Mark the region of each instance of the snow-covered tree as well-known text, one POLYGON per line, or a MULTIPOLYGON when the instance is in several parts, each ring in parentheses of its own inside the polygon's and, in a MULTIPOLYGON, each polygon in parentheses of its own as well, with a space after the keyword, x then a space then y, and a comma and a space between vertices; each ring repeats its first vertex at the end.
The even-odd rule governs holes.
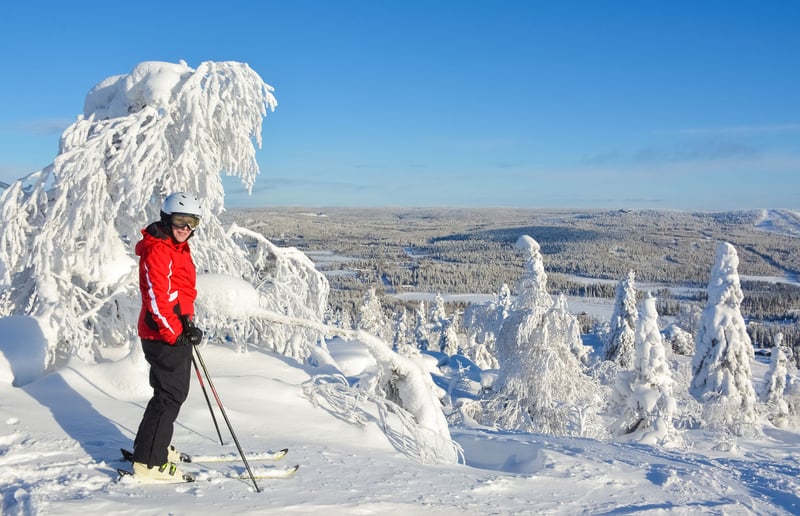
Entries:
POLYGON ((667 363, 664 342, 657 323, 656 299, 649 296, 642 302, 641 315, 637 321, 635 340, 634 369, 630 371, 623 371, 618 375, 616 394, 625 401, 622 415, 614 424, 612 431, 615 435, 646 444, 670 443, 676 439, 676 433, 672 420, 676 407, 676 401, 673 395, 673 380, 667 363))
POLYGON ((741 311, 743 297, 738 270, 739 259, 736 250, 730 243, 720 242, 717 247, 715 261, 708 285, 708 302, 703 312, 696 338, 696 352, 692 364, 693 376, 690 388, 691 395, 704 404, 705 424, 710 427, 730 431, 738 435, 754 432, 756 420, 756 399, 750 364, 754 355, 752 346, 741 311))
MULTIPOLYGON (((254 269, 254 280, 239 279, 225 274, 228 284, 244 281, 258 285, 257 294, 253 299, 239 300, 240 309, 238 313, 218 314, 212 301, 219 293, 212 296, 204 286, 206 275, 212 279, 216 274, 207 273, 198 277, 198 300, 196 304, 196 314, 206 330, 210 340, 219 343, 233 342, 242 345, 247 343, 268 349, 296 359, 304 359, 314 352, 315 343, 323 343, 324 334, 302 325, 291 323, 285 325, 277 315, 287 316, 308 321, 320 322, 324 316, 329 289, 327 281, 305 254, 294 248, 279 248, 260 234, 233 224, 226 233, 242 249, 247 250, 247 256, 254 269)), ((227 296, 232 296, 236 290, 232 289, 227 296)))
POLYGON ((354 329, 352 314, 349 309, 339 308, 340 314, 338 319, 338 323, 336 326, 343 329, 354 329))
POLYGON ((430 307, 430 312, 428 318, 429 323, 435 328, 440 324, 442 320, 448 319, 447 313, 443 296, 439 292, 434 296, 434 300, 430 307))
MULTIPOLYGON (((57 357, 77 356, 92 362, 99 347, 131 344, 139 306, 134 247, 142 227, 159 218, 160 203, 167 194, 177 191, 195 192, 203 201, 203 222, 192 241, 193 256, 199 273, 223 274, 259 285, 260 300, 264 306, 321 320, 327 301, 328 283, 309 261, 260 241, 253 247, 242 247, 237 240, 254 238, 245 231, 225 231, 218 217, 225 207, 221 173, 238 176, 249 190, 260 170, 255 159, 256 146, 261 147, 261 126, 266 113, 277 105, 270 86, 245 64, 232 62, 203 62, 194 70, 185 63, 143 62, 128 74, 111 77, 97 84, 86 96, 83 115, 62 133, 59 154, 51 165, 9 186, 0 197, 0 316, 31 315, 38 320, 48 342, 48 365, 53 365, 57 357)), ((228 321, 217 321, 209 311, 203 324, 214 334, 241 339, 249 338, 228 321)), ((316 339, 304 330, 289 327, 270 329, 272 340, 285 342, 297 337, 298 330, 313 343, 316 339)))
POLYGON ((303 386, 305 393, 313 403, 325 406, 333 414, 355 424, 363 425, 368 418, 366 403, 373 403, 377 407, 381 425, 397 448, 422 462, 454 463, 462 456, 460 446, 451 439, 447 421, 442 410, 442 400, 446 394, 433 380, 417 353, 406 356, 393 352, 387 343, 361 330, 340 332, 345 336, 362 343, 376 361, 376 368, 369 384, 353 388, 342 374, 334 375, 320 374, 303 386))
POLYGON ((408 322, 408 311, 403 307, 395 316, 393 326, 393 349, 399 353, 408 356, 409 354, 418 352, 416 346, 412 346, 412 336, 410 333, 410 328, 408 322))
POLYGON ((459 353, 459 341, 456 329, 456 321, 445 319, 443 322, 443 328, 440 339, 440 351, 449 356, 459 353))
POLYGON ((676 324, 670 324, 664 331, 664 336, 667 343, 674 353, 686 356, 692 356, 694 353, 694 338, 692 334, 684 330, 676 324))
POLYGON ((427 316, 424 301, 420 301, 415 310, 415 318, 416 322, 414 331, 415 339, 420 350, 428 350, 430 345, 430 335, 427 320, 427 316))
POLYGON ((506 284, 502 284, 499 291, 491 302, 485 303, 471 303, 465 309, 463 316, 463 325, 467 335, 467 345, 463 353, 482 369, 496 369, 499 365, 496 357, 495 345, 497 337, 503 322, 507 318, 511 308, 512 300, 510 290, 506 284))
POLYGON ((356 325, 358 329, 361 329, 384 340, 387 340, 387 323, 380 300, 374 288, 369 288, 364 294, 358 312, 358 319, 356 325))
MULTIPOLYGON (((681 303, 677 323, 680 328, 688 332, 694 336, 697 332, 702 318, 703 307, 697 304, 689 304, 681 303)), ((694 343, 692 342, 691 346, 692 354, 694 353, 694 343)))
POLYGON ((792 358, 789 355, 787 365, 786 385, 783 396, 787 405, 788 415, 788 419, 787 423, 791 426, 796 427, 800 424, 800 378, 797 369, 793 364, 792 358))
POLYGON ((503 322, 497 336, 496 348, 498 361, 501 369, 511 366, 519 357, 521 343, 527 339, 540 322, 545 312, 551 308, 554 302, 547 290, 547 276, 545 272, 539 244, 534 239, 527 235, 521 235, 514 246, 525 256, 525 263, 522 275, 516 284, 517 296, 512 303, 510 312, 503 322), (528 327, 528 334, 521 339, 518 334, 519 327, 528 327))
POLYGON ((437 293, 433 301, 430 305, 429 312, 427 317, 428 325, 428 336, 431 348, 440 351, 441 343, 445 327, 449 321, 445 305, 444 299, 441 293, 437 293))
POLYGON ((517 359, 502 368, 495 389, 496 393, 487 403, 487 423, 494 424, 507 428, 558 435, 580 435, 598 437, 604 434, 596 419, 600 398, 598 387, 584 372, 580 362, 572 350, 575 346, 572 320, 574 316, 568 313, 563 303, 559 302, 548 310, 537 324, 534 320, 532 311, 526 310, 518 328, 519 348, 520 352, 517 359))
POLYGON ((359 340, 363 342, 376 359, 379 370, 380 381, 378 387, 379 391, 389 402, 393 402, 402 407, 413 415, 416 423, 415 432, 420 434, 420 442, 426 443, 424 452, 426 455, 419 458, 424 462, 430 461, 443 462, 456 462, 458 458, 459 448, 451 439, 449 429, 440 404, 442 394, 431 377, 413 358, 405 357, 391 351, 387 346, 383 346, 375 337, 359 332, 359 340))
POLYGON ((787 386, 788 368, 788 360, 787 355, 782 345, 783 341, 783 334, 779 333, 775 335, 774 344, 772 349, 769 368, 765 376, 765 379, 760 398, 767 405, 768 417, 773 424, 778 427, 783 427, 787 426, 789 418, 789 407, 784 397, 787 386))
POLYGON ((528 236, 522 236, 516 246, 527 254, 524 281, 520 281, 525 300, 516 304, 502 326, 498 339, 501 370, 492 395, 486 404, 485 421, 502 427, 560 435, 599 435, 602 431, 594 419, 600 403, 599 389, 584 372, 575 350, 582 347, 577 319, 567 311, 566 298, 561 295, 555 303, 546 290, 546 277, 538 244, 528 236))
POLYGON ((353 329, 352 318, 350 311, 341 306, 334 307, 330 305, 326 311, 324 321, 325 319, 326 324, 339 328, 348 330, 353 329))
POLYGON ((781 397, 786 387, 786 377, 788 373, 787 366, 788 362, 786 354, 783 350, 782 344, 783 340, 783 334, 779 333, 775 335, 772 349, 771 349, 769 369, 765 375, 763 388, 761 391, 760 398, 762 402, 767 403, 781 397))
POLYGON ((467 336, 467 342, 464 354, 482 370, 498 369, 499 365, 495 355, 493 341, 491 345, 484 342, 476 342, 474 334, 470 333, 467 336))
POLYGON ((634 365, 635 330, 638 316, 636 306, 635 272, 631 269, 626 277, 617 283, 615 305, 610 322, 610 330, 605 348, 605 359, 613 361, 619 365, 621 369, 626 370, 632 369, 634 365))

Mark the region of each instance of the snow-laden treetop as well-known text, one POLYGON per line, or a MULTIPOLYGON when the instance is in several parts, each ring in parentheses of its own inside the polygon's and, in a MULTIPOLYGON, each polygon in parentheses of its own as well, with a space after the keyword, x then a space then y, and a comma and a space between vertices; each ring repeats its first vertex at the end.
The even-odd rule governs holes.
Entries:
POLYGON ((94 117, 100 120, 125 116, 140 111, 147 106, 159 109, 166 109, 171 103, 173 92, 177 92, 194 71, 183 60, 178 64, 151 61, 138 64, 129 74, 109 77, 95 85, 86 96, 83 110, 85 118, 94 117))
POLYGON ((534 255, 540 251, 540 246, 537 241, 528 235, 521 235, 515 243, 515 247, 523 253, 526 257, 534 255))
POLYGON ((735 248, 732 244, 723 241, 718 243, 716 251, 715 267, 712 271, 708 286, 708 305, 725 305, 738 308, 741 304, 743 300, 743 296, 738 269, 739 262, 738 255, 735 248))
POLYGON ((532 309, 540 315, 552 306, 553 300, 547 292, 547 278, 539 245, 537 241, 528 235, 521 235, 516 241, 515 246, 525 258, 525 262, 523 274, 516 284, 518 294, 513 304, 514 310, 532 309))

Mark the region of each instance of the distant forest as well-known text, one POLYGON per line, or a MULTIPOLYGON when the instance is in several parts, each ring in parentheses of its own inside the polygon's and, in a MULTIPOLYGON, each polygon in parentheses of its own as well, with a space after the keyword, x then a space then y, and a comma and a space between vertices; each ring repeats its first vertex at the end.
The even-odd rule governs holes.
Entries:
MULTIPOLYGON (((523 262, 513 245, 519 236, 527 234, 540 243, 551 292, 590 297, 614 298, 617 282, 633 269, 637 285, 646 285, 657 297, 660 316, 677 315, 686 304, 704 307, 707 284, 717 242, 722 239, 736 246, 745 299, 742 308, 755 347, 771 347, 776 332, 783 332, 785 345, 800 347, 800 241, 797 230, 781 232, 761 230, 759 224, 766 211, 696 212, 649 210, 588 211, 556 210, 419 208, 403 209, 341 209, 264 208, 228 212, 225 217, 264 235, 277 245, 295 247, 305 252, 326 275, 331 284, 330 307, 347 312, 354 318, 365 292, 372 287, 380 295, 408 292, 494 294, 506 283, 514 294, 514 285, 521 275, 523 262)), ((384 300, 387 313, 396 310, 392 301, 384 300)), ((585 320, 586 330, 597 321, 585 320)))

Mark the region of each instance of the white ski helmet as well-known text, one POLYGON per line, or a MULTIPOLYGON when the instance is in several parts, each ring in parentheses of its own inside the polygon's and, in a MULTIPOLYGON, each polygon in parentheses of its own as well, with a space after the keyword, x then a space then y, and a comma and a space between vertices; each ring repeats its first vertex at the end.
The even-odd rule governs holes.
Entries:
POLYGON ((202 213, 202 206, 200 200, 194 195, 181 192, 177 192, 168 196, 164 201, 161 208, 162 218, 164 215, 181 214, 186 214, 200 217, 202 213))

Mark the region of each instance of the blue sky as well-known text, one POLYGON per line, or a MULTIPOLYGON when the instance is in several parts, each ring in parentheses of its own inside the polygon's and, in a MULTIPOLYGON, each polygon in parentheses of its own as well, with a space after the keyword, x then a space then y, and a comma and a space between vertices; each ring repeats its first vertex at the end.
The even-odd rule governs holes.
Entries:
POLYGON ((0 81, 0 181, 10 181, 48 165, 57 154, 59 134, 82 112, 84 96, 93 85, 109 76, 128 73, 139 61, 185 61, 193 67, 206 60, 247 62, 275 91, 279 107, 265 119, 260 175, 251 197, 245 197, 236 183, 226 182, 228 206, 484 206, 687 209, 800 208, 800 1, 741 1, 597 2, 383 0, 176 2, 134 2, 34 2, 5 6, 0 28, 4 72, 0 81))

